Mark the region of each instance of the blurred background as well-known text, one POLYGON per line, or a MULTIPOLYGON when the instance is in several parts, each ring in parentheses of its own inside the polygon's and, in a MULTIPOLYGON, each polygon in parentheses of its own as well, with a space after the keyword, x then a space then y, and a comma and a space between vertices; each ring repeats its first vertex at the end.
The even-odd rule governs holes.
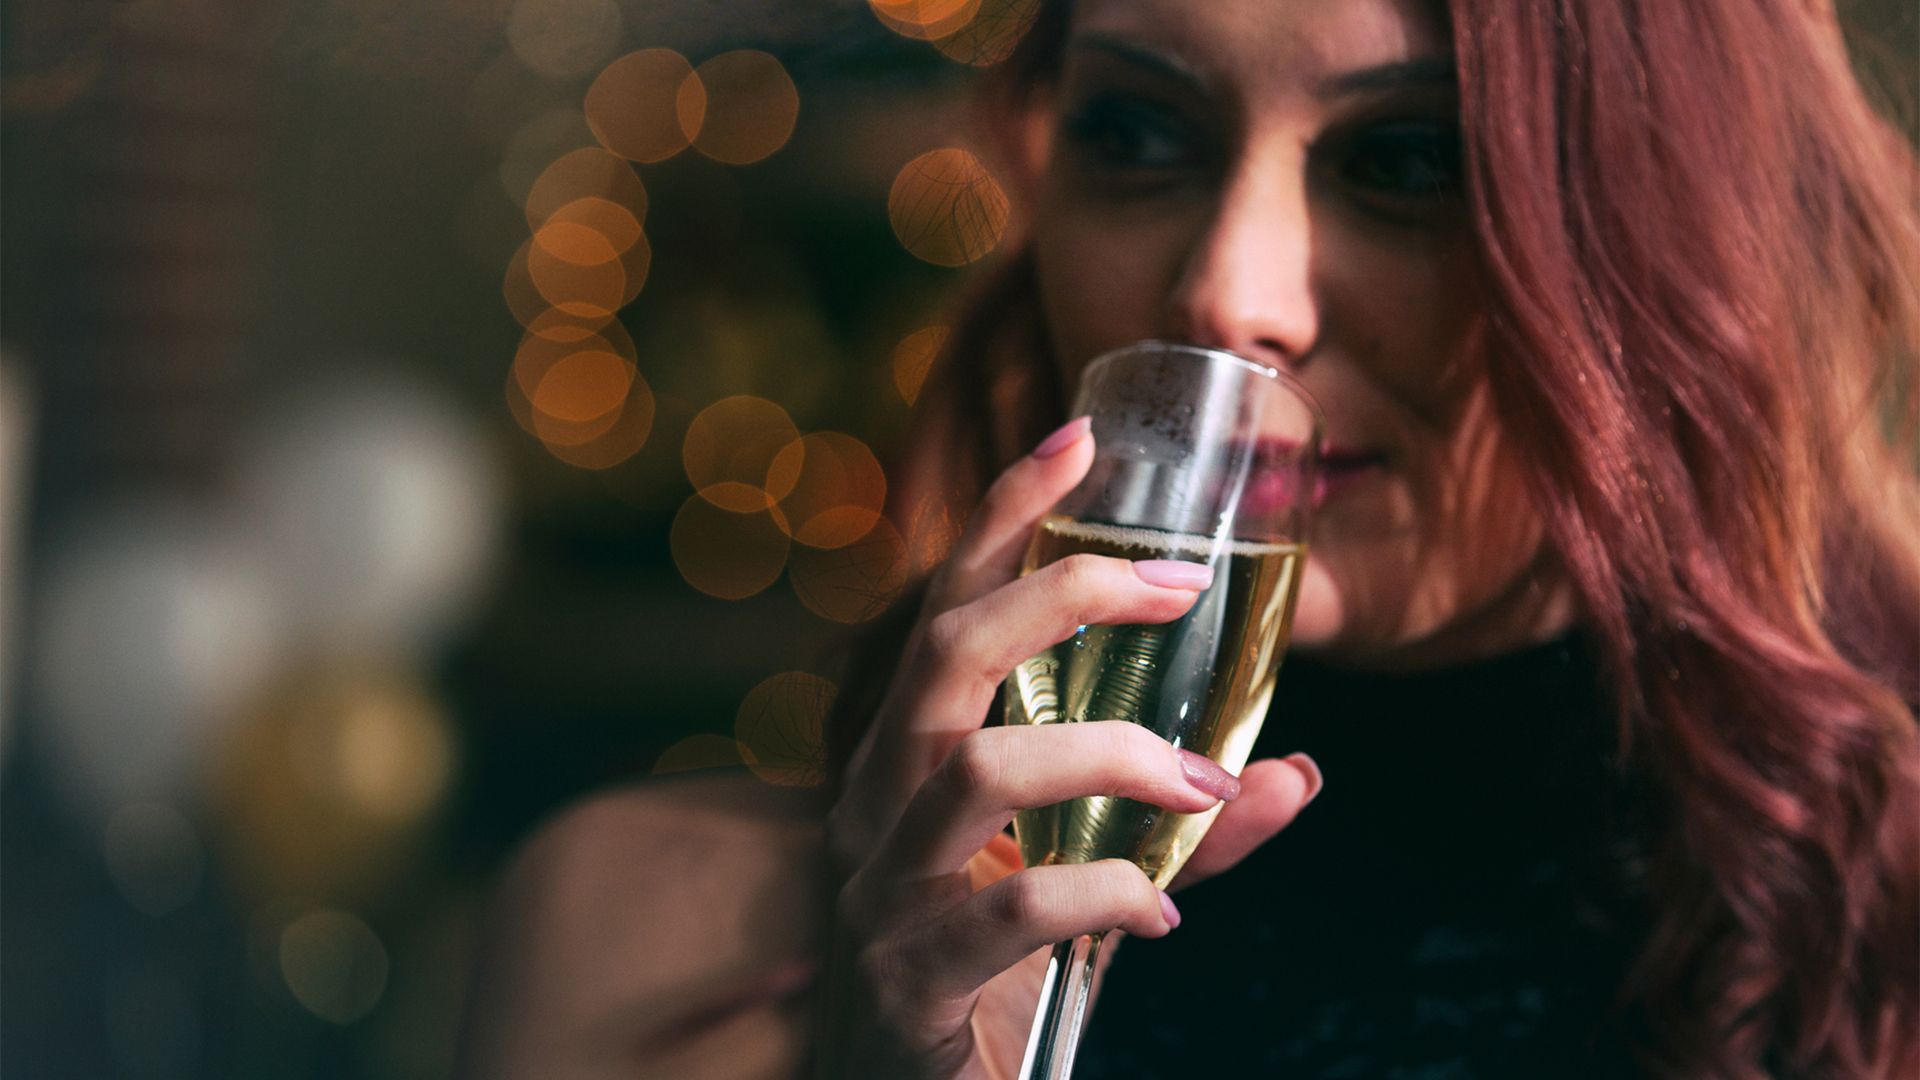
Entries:
MULTIPOLYGON (((993 252, 1009 215, 967 120, 970 73, 1004 58, 1032 20, 1038 0, 439 0, 8 0, 0 15, 0 614, 0 1072, 7 1077, 447 1077, 478 918, 501 864, 543 817, 586 792, 668 771, 744 763, 769 784, 818 783, 821 719, 835 692, 838 649, 924 561, 885 518, 888 462, 943 334, 942 309, 967 265, 993 252)), ((1911 0, 1844 3, 1864 72, 1910 125, 1919 34, 1911 0)))

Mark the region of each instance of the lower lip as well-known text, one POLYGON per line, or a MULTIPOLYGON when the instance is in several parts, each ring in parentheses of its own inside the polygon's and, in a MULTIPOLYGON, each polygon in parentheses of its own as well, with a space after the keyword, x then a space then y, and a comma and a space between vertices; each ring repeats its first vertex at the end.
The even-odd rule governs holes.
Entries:
POLYGON ((1348 490, 1369 480, 1382 472, 1383 466, 1378 462, 1370 462, 1334 465, 1323 462, 1315 484, 1315 506, 1322 505, 1338 497, 1348 490))

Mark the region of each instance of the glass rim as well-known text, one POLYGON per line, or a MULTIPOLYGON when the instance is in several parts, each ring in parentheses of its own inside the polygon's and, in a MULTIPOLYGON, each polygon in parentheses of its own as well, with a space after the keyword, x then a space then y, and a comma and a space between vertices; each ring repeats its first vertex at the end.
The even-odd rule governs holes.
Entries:
POLYGON ((1090 373, 1129 354, 1148 352, 1195 354, 1206 358, 1226 361, 1284 386, 1293 393, 1305 404, 1312 421, 1316 441, 1324 436, 1324 414, 1316 399, 1294 375, 1282 369, 1255 360, 1227 349, 1162 339, 1146 339, 1112 349, 1097 356, 1089 362, 1078 377, 1083 384, 1090 373))

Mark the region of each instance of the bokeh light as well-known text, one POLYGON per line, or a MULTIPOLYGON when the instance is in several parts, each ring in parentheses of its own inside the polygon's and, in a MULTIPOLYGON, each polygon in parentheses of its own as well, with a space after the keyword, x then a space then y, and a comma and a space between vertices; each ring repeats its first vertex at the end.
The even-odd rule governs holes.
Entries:
POLYGON ((888 201, 889 220, 899 241, 913 256, 937 265, 956 267, 971 263, 992 251, 1004 233, 1010 210, 1008 197, 975 155, 962 149, 946 148, 925 153, 906 164, 893 182, 888 201))
POLYGON ((869 5, 877 19, 895 33, 914 39, 932 41, 955 33, 969 24, 982 7, 982 0, 869 0, 869 5))
POLYGON ((936 325, 919 330, 907 336, 894 348, 891 359, 891 367, 896 388, 907 405, 914 405, 936 358, 945 345, 950 333, 950 327, 936 325))
POLYGON ((282 976, 296 1000, 311 1013, 335 1024, 349 1024, 367 1015, 378 1005, 386 989, 390 964, 384 945, 367 924, 349 912, 319 908, 295 919, 281 931, 278 950, 282 976))
POLYGON ((549 308, 529 320, 513 363, 513 373, 523 395, 531 399, 551 366, 567 356, 583 350, 597 350, 610 352, 633 363, 638 361, 634 343, 622 324, 615 320, 580 319, 558 309, 549 308))
POLYGON ((898 598, 909 577, 910 566, 903 538, 890 522, 882 516, 859 540, 830 550, 800 546, 791 553, 788 575, 792 589, 805 607, 825 619, 848 624, 866 621, 880 615, 898 598))
POLYGON ((619 203, 597 196, 587 196, 569 202, 554 210, 534 234, 558 255, 569 260, 584 263, 619 257, 644 239, 640 222, 633 212, 619 203), (573 244, 585 245, 579 250, 570 250, 573 244), (599 245, 605 245, 605 252, 601 251, 599 245))
POLYGON ((375 888, 404 860, 451 786, 454 769, 454 733, 443 712, 418 678, 400 671, 321 664, 292 670, 267 688, 227 738, 216 767, 214 798, 234 871, 253 895, 328 897, 362 895, 375 888))
MULTIPOLYGON (((694 147, 704 155, 727 164, 744 165, 765 159, 786 144, 796 125, 800 99, 792 79, 776 57, 758 50, 737 50, 720 54, 702 62, 696 70, 697 81, 683 85, 704 88, 704 120, 692 126, 694 147)), ((687 110, 692 111, 692 89, 687 89, 687 110)))
POLYGON ((719 400, 696 415, 689 426, 683 444, 683 462, 689 480, 699 495, 720 508, 742 514, 770 507, 791 492, 800 470, 792 466, 777 477, 770 475, 773 463, 782 450, 799 439, 799 433, 785 409, 772 401, 748 395, 737 395, 719 400))
POLYGON ((745 695, 736 717, 735 738, 742 755, 756 777, 782 786, 814 786, 824 781, 826 764, 825 724, 838 690, 833 682, 811 673, 791 671, 777 674, 759 683, 745 695))
POLYGON ((698 132, 705 109, 705 91, 686 58, 669 48, 648 48, 619 57, 600 72, 585 94, 584 112, 595 137, 612 152, 631 161, 649 163, 664 160, 686 148, 698 132))
MULTIPOLYGON (((583 150, 611 157, 592 145, 593 135, 577 107, 569 105, 543 111, 531 117, 513 132, 501 154, 498 174, 502 188, 515 205, 523 205, 542 176, 552 169, 556 160, 568 160, 583 150)), ((631 166, 617 158, 612 158, 620 167, 631 171, 631 166)))
POLYGON ((156 917, 172 912, 190 901, 200 888, 205 860, 203 846, 196 830, 183 814, 165 802, 142 801, 122 807, 108 821, 104 841, 104 855, 109 874, 129 904, 145 914, 156 917))
POLYGON ((637 371, 633 371, 626 396, 603 431, 590 431, 607 418, 587 422, 587 433, 534 409, 532 420, 534 430, 552 456, 572 466, 589 470, 606 470, 627 461, 644 446, 652 431, 657 404, 650 386, 637 371))
POLYGON ((773 481, 794 475, 793 489, 779 503, 795 541, 812 547, 833 548, 852 543, 868 533, 880 519, 887 488, 885 474, 873 452, 858 438, 838 432, 817 432, 791 442, 776 455, 768 474, 773 481))
POLYGON ((525 193, 524 204, 529 229, 537 230, 563 208, 589 198, 604 200, 624 209, 639 225, 644 223, 648 207, 648 195, 644 183, 629 162, 597 146, 574 149, 554 159, 540 171, 525 193))
POLYGON ((555 78, 586 73, 607 59, 620 38, 622 18, 614 0, 517 0, 507 18, 506 35, 515 56, 530 69, 555 78))
MULTIPOLYGON (((593 263, 577 263, 557 253, 556 248, 571 254, 582 254, 577 244, 562 243, 550 244, 539 234, 529 238, 524 257, 528 277, 542 300, 565 313, 583 318, 610 318, 623 304, 627 283, 625 271, 618 258, 612 257, 593 263)), ((557 227, 571 233, 583 227, 562 225, 557 227)), ((602 239, 605 249, 611 256, 612 248, 602 239)), ((555 227, 543 227, 542 234, 555 227)), ((523 257, 517 254, 516 263, 523 257)))
POLYGON ((656 775, 738 766, 745 760, 740 747, 735 739, 714 733, 701 733, 686 737, 671 745, 657 758, 651 772, 656 775))
POLYGON ((604 434, 617 419, 616 412, 624 406, 637 373, 632 363, 607 350, 581 350, 564 356, 547 370, 529 400, 534 411, 536 431, 545 440, 577 445, 604 434), (540 426, 544 418, 568 426, 549 432, 540 426), (581 427, 591 428, 588 432, 570 430, 581 427))
POLYGON ((685 581, 699 591, 721 599, 738 600, 757 594, 777 580, 785 564, 792 543, 776 508, 744 513, 726 510, 697 495, 688 498, 674 518, 669 535, 672 558, 685 581))
POLYGON ((935 47, 952 59, 974 66, 991 66, 1007 59, 1035 21, 1040 7, 1040 0, 981 0, 976 14, 963 26, 934 42, 935 47))

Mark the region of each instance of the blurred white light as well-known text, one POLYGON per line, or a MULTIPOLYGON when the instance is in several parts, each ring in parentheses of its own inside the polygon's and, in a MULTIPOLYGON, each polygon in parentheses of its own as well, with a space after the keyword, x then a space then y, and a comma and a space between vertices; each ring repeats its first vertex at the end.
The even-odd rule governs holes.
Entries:
POLYGON ((50 766, 79 810, 98 820, 126 803, 167 797, 181 792, 211 750, 216 731, 277 660, 282 639, 274 591, 250 545, 205 508, 152 500, 109 506, 77 522, 49 547, 43 591, 30 644, 41 708, 35 713, 50 766))
POLYGON ((201 885, 205 857, 201 842, 190 822, 172 806, 158 802, 139 802, 120 808, 109 821, 105 832, 104 855, 109 874, 128 902, 136 909, 156 917, 177 909, 190 901, 201 885))
POLYGON ((296 637, 302 647, 380 654, 431 647, 464 618, 494 558, 500 531, 498 456, 473 419, 435 392, 392 374, 341 375, 294 396, 266 414, 258 431, 243 444, 240 461, 243 508, 273 559, 271 568, 296 637))

